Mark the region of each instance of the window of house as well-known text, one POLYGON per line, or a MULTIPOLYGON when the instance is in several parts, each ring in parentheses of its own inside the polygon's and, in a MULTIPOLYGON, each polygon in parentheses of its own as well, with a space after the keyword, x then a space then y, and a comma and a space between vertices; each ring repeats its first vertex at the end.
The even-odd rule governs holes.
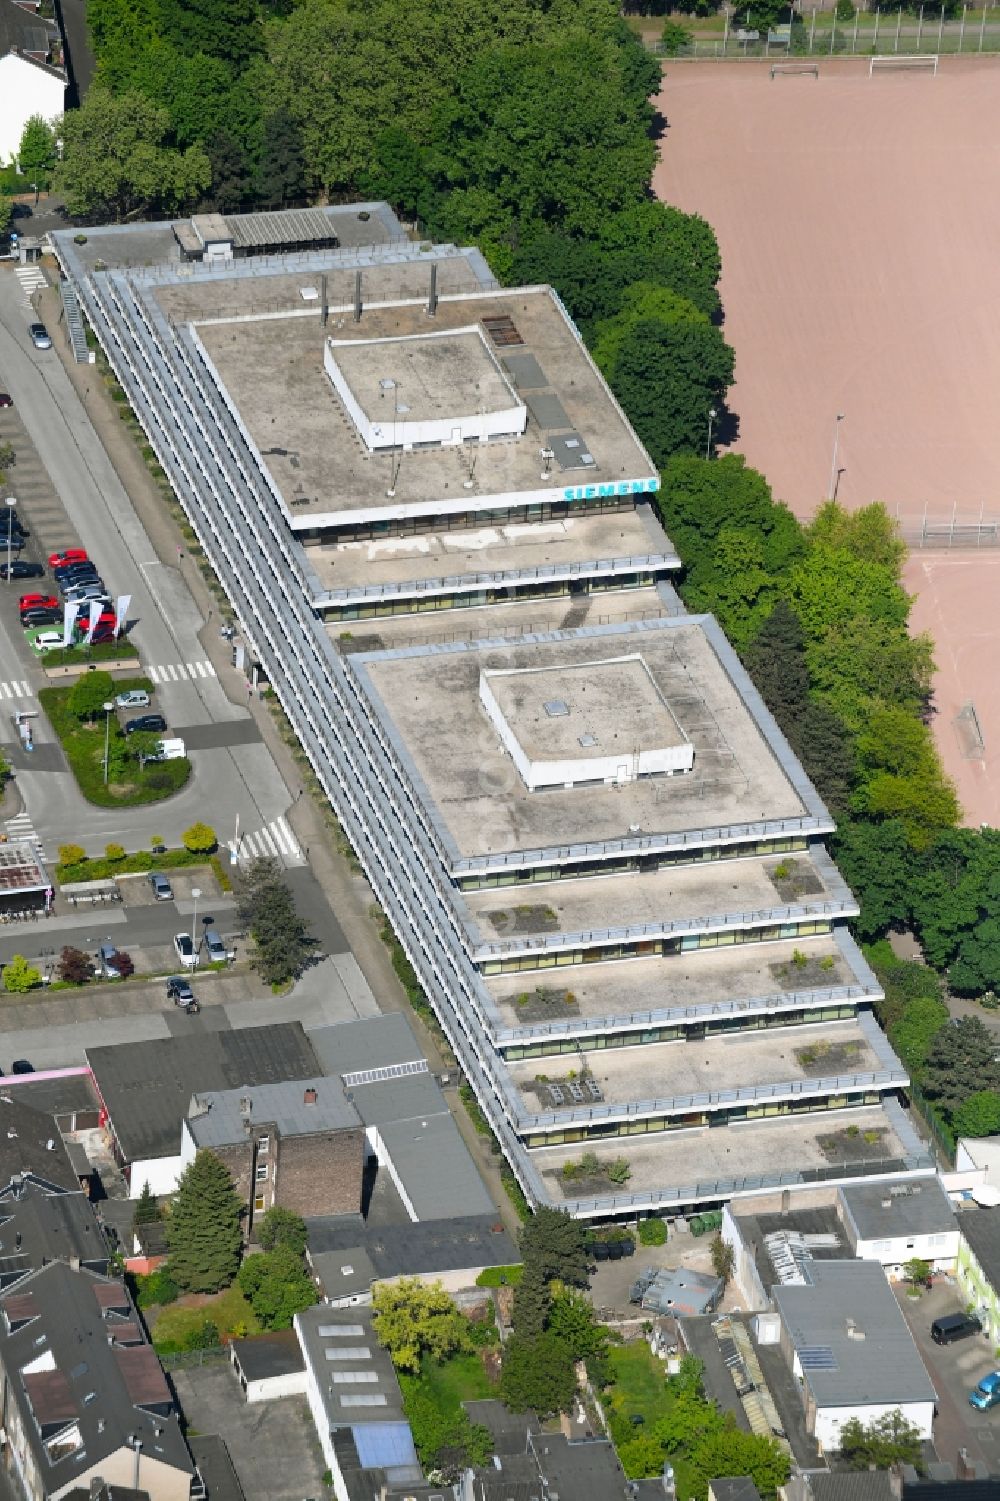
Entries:
POLYGON ((258 1183, 266 1182, 268 1174, 267 1165, 266 1163, 258 1164, 255 1169, 255 1178, 258 1183))
POLYGON ((257 1141, 258 1156, 266 1156, 269 1150, 269 1135, 261 1135, 257 1141))
POLYGON ((265 1206, 265 1197, 263 1194, 255 1195, 254 1202, 254 1208, 256 1212, 263 1211, 265 1206))

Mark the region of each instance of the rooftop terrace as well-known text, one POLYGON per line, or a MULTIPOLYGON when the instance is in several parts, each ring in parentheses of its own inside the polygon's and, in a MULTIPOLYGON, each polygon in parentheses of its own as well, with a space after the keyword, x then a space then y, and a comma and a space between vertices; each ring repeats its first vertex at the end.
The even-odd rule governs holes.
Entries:
POLYGON ((577 514, 541 522, 518 522, 452 530, 420 531, 418 535, 338 542, 330 540, 307 544, 306 555, 326 592, 315 603, 340 603, 359 597, 401 599, 462 588, 486 587, 500 576, 524 574, 525 582, 610 573, 612 561, 620 573, 623 559, 663 569, 681 566, 660 528, 648 520, 641 509, 577 514))
POLYGON ((470 932, 483 955, 562 946, 560 939, 588 939, 616 928, 643 929, 649 933, 756 926, 778 921, 793 908, 819 914, 857 911, 833 864, 818 851, 815 862, 805 852, 795 856, 795 870, 802 883, 794 903, 773 874, 783 866, 779 858, 750 858, 661 867, 657 870, 559 880, 518 888, 472 890, 461 893, 472 920, 470 932))
MULTIPOLYGON (((160 290, 159 300, 172 316, 192 318, 207 355, 280 494, 291 524, 298 528, 445 511, 465 511, 533 501, 565 499, 573 488, 606 485, 656 489, 655 471, 550 290, 466 290, 474 275, 464 259, 440 261, 439 300, 433 318, 427 312, 428 266, 411 262, 367 270, 364 310, 358 322, 353 317, 353 272, 329 272, 330 321, 324 329, 315 296, 304 302, 297 286, 294 312, 249 318, 243 309, 238 322, 201 322, 186 288, 160 290), (368 452, 323 366, 326 337, 342 341, 408 340, 415 335, 489 327, 491 319, 509 322, 517 339, 512 348, 488 334, 485 342, 528 411, 523 437, 412 449, 368 452), (449 281, 464 289, 457 297, 449 281)), ((341 342, 336 352, 370 393, 383 380, 394 382, 385 401, 385 422, 391 427, 400 405, 427 409, 425 371, 419 381, 390 353, 394 345, 366 342, 365 355, 350 359, 341 342)), ((281 302, 279 289, 270 282, 240 284, 240 296, 281 302)), ((441 370, 444 404, 462 402, 464 391, 456 389, 447 364, 441 370)), ((219 320, 227 303, 222 298, 207 316, 219 320)), ((304 278, 315 293, 317 278, 304 278)))
POLYGON ((792 964, 787 942, 736 945, 675 955, 574 966, 571 973, 542 976, 539 983, 545 992, 573 995, 573 1004, 534 1001, 534 987, 523 974, 491 975, 485 983, 504 1024, 522 1029, 536 1025, 539 1032, 572 1030, 574 1021, 647 1016, 652 1012, 687 1008, 703 1020, 712 1006, 726 1016, 744 1011, 748 1026, 756 1009, 764 1010, 763 998, 801 1004, 802 996, 826 994, 830 988, 859 983, 832 934, 795 940, 795 950, 804 957, 805 965, 792 964))
POLYGON ((612 1139, 602 1144, 587 1142, 535 1151, 532 1158, 556 1204, 609 1196, 655 1195, 661 1202, 689 1203, 751 1191, 800 1175, 803 1182, 847 1178, 860 1172, 894 1171, 893 1164, 907 1158, 907 1148, 894 1129, 893 1111, 880 1105, 728 1125, 724 1131, 708 1127, 612 1139), (583 1151, 593 1151, 602 1165, 625 1157, 632 1172, 625 1188, 565 1177, 562 1165, 579 1162, 583 1151), (849 1137, 849 1126, 859 1128, 849 1137))
MULTIPOLYGON (((738 825, 744 833, 777 824, 782 829, 829 829, 833 824, 713 620, 685 616, 573 631, 503 643, 479 642, 350 656, 351 661, 451 857, 453 872, 479 865, 540 864, 581 845, 647 848, 714 842, 699 835, 738 825), (485 669, 572 666, 617 653, 639 653, 694 748, 694 770, 680 776, 643 778, 624 787, 597 785, 571 791, 528 792, 479 701, 480 673, 485 669)), ((622 705, 622 721, 628 723, 628 704, 622 705)))

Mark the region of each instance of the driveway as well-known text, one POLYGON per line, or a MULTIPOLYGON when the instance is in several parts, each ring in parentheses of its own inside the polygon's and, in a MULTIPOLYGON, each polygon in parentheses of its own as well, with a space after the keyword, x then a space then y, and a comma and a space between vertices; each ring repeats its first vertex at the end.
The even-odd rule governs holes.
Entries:
POLYGON ((966 1447, 971 1459, 984 1462, 990 1474, 1000 1474, 1000 1408, 980 1413, 968 1404, 968 1394, 982 1377, 998 1366, 990 1343, 982 1336, 975 1336, 944 1346, 937 1346, 929 1336, 932 1320, 947 1314, 966 1311, 957 1288, 947 1283, 941 1283, 917 1300, 909 1298, 903 1285, 895 1285, 896 1296, 938 1396, 938 1410, 934 1428, 934 1445, 941 1460, 955 1467, 959 1450, 966 1447))
POLYGON ((247 1405, 229 1361, 195 1366, 171 1372, 171 1378, 188 1423, 200 1434, 217 1433, 224 1439, 248 1501, 302 1501, 302 1497, 317 1497, 323 1494, 323 1461, 305 1398, 295 1397, 247 1405))

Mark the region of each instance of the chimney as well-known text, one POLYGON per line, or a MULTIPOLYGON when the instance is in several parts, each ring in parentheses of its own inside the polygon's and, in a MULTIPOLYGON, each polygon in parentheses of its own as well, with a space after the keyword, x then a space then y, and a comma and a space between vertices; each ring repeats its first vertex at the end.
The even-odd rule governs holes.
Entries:
POLYGON ((430 268, 430 284, 428 301, 427 306, 427 315, 430 317, 435 317, 438 299, 437 294, 437 266, 436 262, 432 262, 430 268))
POLYGON ((362 270, 358 268, 355 274, 354 309, 354 322, 360 322, 362 313, 362 270))
POLYGON ((308 1106, 314 1106, 317 1102, 317 1091, 314 1087, 305 1088, 303 1099, 304 1104, 308 1106))

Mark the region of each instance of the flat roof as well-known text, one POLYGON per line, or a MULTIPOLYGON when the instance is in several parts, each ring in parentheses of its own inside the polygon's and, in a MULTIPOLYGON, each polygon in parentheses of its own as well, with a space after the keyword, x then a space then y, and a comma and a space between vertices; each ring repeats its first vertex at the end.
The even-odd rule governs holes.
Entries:
POLYGON ((245 1120, 250 1119, 256 1124, 273 1124, 282 1138, 358 1128, 362 1122, 354 1105, 345 1098, 344 1087, 324 1074, 311 1078, 279 1081, 223 1091, 202 1091, 192 1096, 186 1125, 197 1147, 212 1147, 245 1141, 245 1120))
POLYGON ((231 1348, 242 1372, 250 1382, 257 1381, 305 1371, 305 1362, 298 1338, 294 1331, 290 1329, 262 1334, 251 1338, 233 1339, 231 1348))
MULTIPOLYGON (((532 1160, 555 1204, 606 1197, 615 1194, 631 1195, 685 1189, 704 1189, 678 1201, 694 1202, 696 1198, 729 1198, 744 1189, 730 1186, 745 1183, 747 1192, 780 1185, 781 1175, 813 1173, 817 1180, 830 1175, 843 1163, 843 1177, 853 1176, 847 1165, 855 1159, 823 1149, 823 1138, 843 1141, 845 1155, 850 1141, 839 1135, 855 1124, 862 1138, 865 1131, 879 1132, 879 1162, 902 1162, 908 1151, 896 1133, 892 1116, 881 1104, 849 1110, 826 1111, 727 1125, 724 1131, 709 1126, 615 1138, 605 1141, 589 1140, 532 1151, 532 1160), (609 1182, 598 1190, 583 1190, 562 1172, 564 1163, 577 1163, 584 1151, 593 1151, 601 1162, 610 1163, 625 1157, 632 1173, 623 1189, 609 1182), (716 1184, 724 1185, 719 1192, 708 1192, 716 1184)), ((891 1164, 879 1170, 891 1173, 891 1164)))
MULTIPOLYGON (((317 605, 412 598, 458 590, 470 592, 505 578, 512 584, 576 577, 612 577, 631 562, 637 571, 678 569, 680 562, 661 530, 652 523, 647 505, 609 511, 579 511, 544 521, 503 521, 449 530, 439 526, 415 535, 339 541, 331 535, 305 543, 305 555, 323 590, 314 600, 317 605)), ((490 629, 495 629, 497 605, 490 605, 490 629)), ((342 621, 331 622, 334 634, 344 629, 342 621)), ((608 608, 604 591, 598 596, 603 610, 608 608)), ((451 610, 440 625, 451 623, 451 610)), ((563 599, 563 615, 569 602, 563 599)), ((536 607, 545 601, 531 600, 536 607)))
POLYGON ((806 1280, 812 1261, 852 1259, 852 1252, 843 1223, 833 1203, 806 1207, 793 1207, 784 1212, 759 1214, 742 1212, 737 1205, 732 1211, 743 1239, 750 1247, 755 1269, 767 1291, 774 1285, 789 1280, 792 1266, 806 1280))
POLYGON ((41 891, 50 889, 51 882, 43 866, 31 846, 25 843, 10 843, 0 846, 0 899, 5 893, 41 891))
POLYGON ((322 1070, 300 1023, 296 1022, 225 1031, 212 1030, 166 1038, 87 1049, 87 1058, 115 1135, 127 1162, 180 1154, 181 1130, 193 1093, 314 1077, 322 1070))
POLYGON ((514 856, 538 864, 581 845, 643 849, 678 841, 675 837, 738 827, 746 839, 763 825, 832 828, 832 821, 712 618, 679 616, 560 631, 502 642, 488 640, 352 654, 348 659, 436 829, 456 873, 482 865, 510 864, 514 856), (694 771, 671 777, 642 778, 623 787, 601 786, 532 793, 523 785, 479 701, 479 677, 484 668, 570 667, 601 655, 638 651, 695 749, 694 771))
MULTIPOLYGON (((374 265, 365 270, 362 317, 354 321, 354 274, 332 270, 327 280, 331 315, 325 328, 316 302, 288 301, 289 315, 202 322, 187 302, 198 339, 281 497, 292 527, 304 528, 377 518, 490 508, 501 497, 506 505, 537 498, 563 499, 580 487, 608 486, 610 494, 657 489, 656 471, 549 287, 485 290, 466 260, 440 261, 436 313, 428 316, 429 264, 374 265), (372 456, 363 446, 323 367, 325 338, 365 342, 367 355, 336 351, 368 390, 386 375, 376 340, 402 340, 416 335, 494 326, 498 320, 511 323, 520 342, 512 347, 488 334, 489 346, 527 409, 527 422, 522 437, 459 445, 372 456), (517 360, 531 354, 538 374, 517 360)), ((408 406, 411 383, 418 407, 429 405, 416 377, 399 386, 398 399, 408 406)), ((449 403, 458 397, 451 375, 445 371, 442 401, 449 403)), ((206 316, 222 320, 225 299, 206 316)), ((178 298, 156 294, 167 311, 178 298)))
POLYGON ((847 1224, 854 1226, 857 1237, 862 1240, 878 1240, 952 1232, 959 1227, 948 1196, 937 1178, 926 1182, 894 1185, 864 1184, 846 1185, 839 1190, 847 1224))
POLYGON ((360 1256, 371 1269, 369 1280, 449 1272, 481 1267, 519 1263, 519 1250, 503 1228, 495 1210, 489 1213, 384 1225, 347 1223, 342 1216, 307 1219, 309 1255, 319 1274, 323 1275, 328 1294, 334 1296, 343 1277, 342 1267, 353 1259, 357 1271, 360 1256))
POLYGON ((518 404, 512 386, 489 349, 484 332, 474 326, 437 331, 432 324, 419 334, 371 339, 335 337, 327 340, 327 349, 364 416, 381 427, 384 441, 402 447, 401 428, 412 423, 461 416, 478 411, 489 413, 518 404))
POLYGON ((985 1276, 993 1287, 1000 1289, 1000 1207, 981 1207, 963 1211, 958 1222, 961 1235, 971 1249, 985 1276))
POLYGON ((485 977, 484 984, 504 1026, 536 1030, 571 1030, 575 1022, 647 1017, 654 1011, 676 1011, 680 1021, 687 1015, 710 1021, 713 1007, 720 1017, 746 1015, 801 1004, 803 998, 814 994, 817 1005, 831 987, 858 986, 862 982, 841 950, 833 933, 795 940, 795 948, 806 957, 807 967, 791 965, 787 942, 744 944, 688 951, 672 955, 588 964, 557 975, 498 974, 485 977))
POLYGON ((495 1206, 452 1116, 446 1113, 387 1122, 380 1125, 379 1134, 397 1176, 418 1220, 494 1214, 495 1206))
POLYGON ((312 1371, 330 1429, 373 1423, 384 1424, 405 1421, 402 1396, 390 1356, 376 1338, 371 1310, 360 1307, 341 1310, 324 1305, 317 1305, 295 1315, 295 1326, 307 1366, 312 1371))
MULTIPOLYGON (((611 1105, 658 1100, 685 1100, 692 1096, 731 1099, 732 1091, 811 1083, 881 1070, 885 1066, 858 1019, 737 1032, 719 1036, 640 1044, 633 1047, 592 1050, 577 1057, 562 1054, 541 1061, 537 1058, 507 1062, 507 1069, 522 1098, 526 1112, 546 1114, 573 1106, 567 1083, 557 1084, 564 1098, 557 1105, 552 1099, 551 1086, 536 1079, 541 1069, 550 1081, 566 1080, 570 1068, 596 1082, 603 1103, 611 1105)), ((592 1103, 588 1084, 584 1104, 588 1109, 592 1103)))
POLYGON ((816 1262, 811 1270, 811 1285, 775 1285, 771 1294, 802 1367, 802 1376, 819 1408, 849 1408, 937 1401, 935 1390, 881 1264, 859 1260, 816 1262))

